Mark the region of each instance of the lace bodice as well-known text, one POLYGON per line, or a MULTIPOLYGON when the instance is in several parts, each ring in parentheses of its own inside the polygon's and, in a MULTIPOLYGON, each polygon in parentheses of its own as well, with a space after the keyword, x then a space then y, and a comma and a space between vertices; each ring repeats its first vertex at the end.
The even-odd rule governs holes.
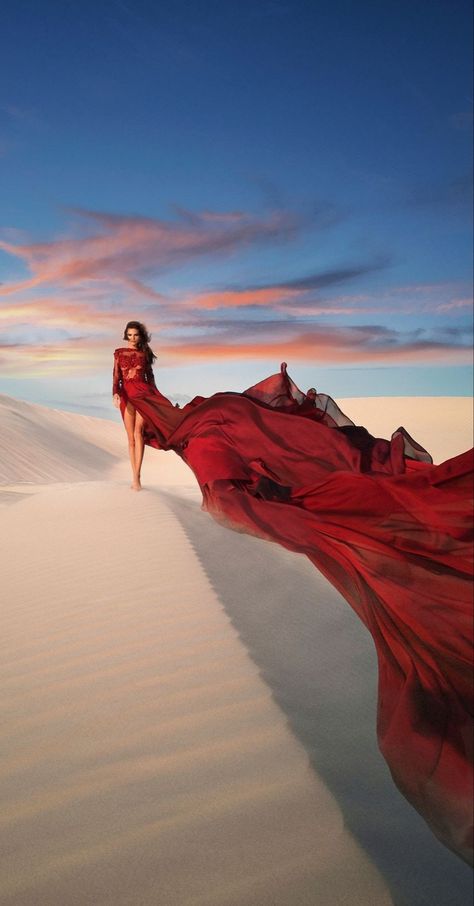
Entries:
POLYGON ((143 381, 155 386, 153 371, 150 363, 148 362, 144 351, 131 349, 127 347, 117 348, 114 352, 113 389, 113 394, 120 394, 123 388, 124 382, 136 380, 143 381))

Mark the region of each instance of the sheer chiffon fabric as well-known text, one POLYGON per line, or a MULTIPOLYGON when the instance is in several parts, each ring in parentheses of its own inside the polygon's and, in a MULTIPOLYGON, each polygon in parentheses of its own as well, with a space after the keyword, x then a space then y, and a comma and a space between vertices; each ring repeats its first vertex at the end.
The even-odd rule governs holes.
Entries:
POLYGON ((379 673, 377 731, 379 745, 399 789, 426 820, 438 838, 468 861, 472 858, 472 450, 434 466, 429 454, 400 426, 389 440, 375 438, 351 421, 330 397, 312 390, 302 394, 281 365, 281 371, 242 393, 223 392, 209 398, 197 397, 180 410, 158 391, 144 366, 130 379, 119 377, 122 416, 128 401, 143 415, 145 442, 152 447, 175 451, 192 468, 203 493, 203 508, 224 526, 268 539, 307 556, 342 594, 370 631, 377 651, 379 673))

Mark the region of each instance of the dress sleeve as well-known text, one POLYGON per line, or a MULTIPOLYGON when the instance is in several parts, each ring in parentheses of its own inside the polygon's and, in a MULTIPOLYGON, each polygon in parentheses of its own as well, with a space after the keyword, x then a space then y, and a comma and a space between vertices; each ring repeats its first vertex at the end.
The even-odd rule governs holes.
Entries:
POLYGON ((122 373, 119 361, 119 354, 118 350, 115 350, 114 355, 113 383, 113 395, 118 394, 120 395, 122 390, 122 373))
POLYGON ((145 370, 146 374, 146 380, 151 386, 156 387, 153 371, 152 364, 149 362, 147 362, 145 370))

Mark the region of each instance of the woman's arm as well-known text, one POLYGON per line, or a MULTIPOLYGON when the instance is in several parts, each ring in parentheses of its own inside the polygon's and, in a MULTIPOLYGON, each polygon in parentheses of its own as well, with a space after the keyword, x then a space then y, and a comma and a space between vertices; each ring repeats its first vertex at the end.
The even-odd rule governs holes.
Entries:
POLYGON ((119 361, 119 357, 118 350, 115 350, 114 355, 113 382, 113 397, 121 394, 123 384, 122 381, 122 373, 119 361))

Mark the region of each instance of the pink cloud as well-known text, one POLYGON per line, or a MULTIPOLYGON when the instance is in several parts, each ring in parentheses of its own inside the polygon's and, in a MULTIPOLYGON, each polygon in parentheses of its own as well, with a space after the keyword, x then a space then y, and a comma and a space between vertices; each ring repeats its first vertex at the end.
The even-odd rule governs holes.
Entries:
POLYGON ((467 309, 472 311, 473 306, 473 302, 472 298, 456 298, 444 303, 437 304, 434 310, 440 312, 444 312, 462 309, 467 309))
POLYGON ((296 218, 287 212, 274 212, 265 218, 260 219, 249 214, 224 213, 216 215, 206 212, 202 215, 181 213, 181 221, 168 221, 136 216, 125 216, 86 211, 76 211, 87 223, 95 226, 97 231, 93 234, 77 238, 64 238, 49 242, 24 244, 0 240, 0 249, 22 260, 32 273, 30 278, 0 287, 0 295, 6 295, 31 289, 43 285, 73 286, 92 280, 113 283, 125 283, 156 298, 160 298, 160 294, 144 284, 142 280, 167 268, 205 255, 229 253, 242 246, 277 238, 287 238, 299 225, 296 218))

